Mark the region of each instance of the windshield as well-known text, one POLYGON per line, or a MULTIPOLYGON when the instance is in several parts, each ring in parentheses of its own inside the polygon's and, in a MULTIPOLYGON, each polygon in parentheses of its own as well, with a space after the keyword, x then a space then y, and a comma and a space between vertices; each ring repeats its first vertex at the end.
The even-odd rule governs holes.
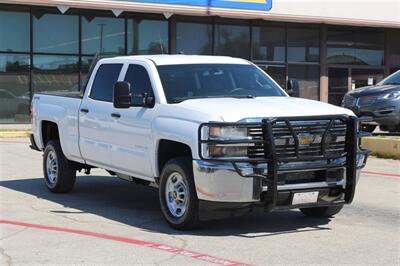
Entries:
POLYGON ((378 85, 400 85, 400 70, 396 72, 389 76, 385 79, 378 83, 378 85))
POLYGON ((186 64, 182 65, 165 65, 157 67, 168 103, 178 103, 188 99, 203 98, 226 98, 230 97, 241 98, 247 98, 263 96, 287 96, 278 85, 277 85, 262 71, 253 65, 229 64, 186 64))

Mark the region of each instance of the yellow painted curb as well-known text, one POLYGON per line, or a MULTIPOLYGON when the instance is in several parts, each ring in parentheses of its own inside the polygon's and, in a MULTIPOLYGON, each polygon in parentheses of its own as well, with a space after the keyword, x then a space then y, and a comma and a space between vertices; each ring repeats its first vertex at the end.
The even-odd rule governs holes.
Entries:
POLYGON ((25 137, 29 137, 31 131, 0 131, 0 138, 16 138, 25 137))
POLYGON ((367 149, 371 151, 372 154, 377 156, 379 157, 400 159, 400 137, 366 137, 362 139, 362 146, 367 149))

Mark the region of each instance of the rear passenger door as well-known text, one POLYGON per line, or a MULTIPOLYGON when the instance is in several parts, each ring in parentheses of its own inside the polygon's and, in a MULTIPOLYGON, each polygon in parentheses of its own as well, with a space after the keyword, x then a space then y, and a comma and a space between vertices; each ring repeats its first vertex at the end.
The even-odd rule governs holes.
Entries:
MULTIPOLYGON (((152 136, 151 125, 154 114, 155 107, 131 107, 127 109, 114 109, 114 113, 118 114, 118 117, 114 117, 111 125, 111 129, 113 137, 112 142, 112 157, 114 166, 123 173, 128 173, 136 177, 152 180, 154 176, 151 171, 151 150, 152 136)), ((136 94, 148 93, 154 97, 153 87, 149 73, 144 63, 139 62, 136 64, 129 64, 125 75, 123 79, 130 83, 132 91, 136 94)))
POLYGON ((89 80, 89 91, 86 92, 79 111, 79 132, 80 136, 79 140, 80 148, 82 156, 88 164, 102 167, 108 169, 113 169, 111 157, 111 143, 113 138, 110 124, 114 122, 111 115, 113 112, 113 87, 119 78, 123 64, 113 63, 100 64, 96 72, 94 80, 89 80))

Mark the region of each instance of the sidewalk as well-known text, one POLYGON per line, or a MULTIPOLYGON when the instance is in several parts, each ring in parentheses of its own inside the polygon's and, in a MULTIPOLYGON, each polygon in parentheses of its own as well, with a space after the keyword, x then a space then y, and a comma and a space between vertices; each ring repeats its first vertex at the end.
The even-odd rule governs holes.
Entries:
POLYGON ((24 124, 0 124, 0 131, 12 131, 31 130, 31 125, 30 123, 26 123, 24 124))
POLYGON ((5 138, 24 137, 28 137, 31 132, 31 124, 0 124, 0 138, 5 138))

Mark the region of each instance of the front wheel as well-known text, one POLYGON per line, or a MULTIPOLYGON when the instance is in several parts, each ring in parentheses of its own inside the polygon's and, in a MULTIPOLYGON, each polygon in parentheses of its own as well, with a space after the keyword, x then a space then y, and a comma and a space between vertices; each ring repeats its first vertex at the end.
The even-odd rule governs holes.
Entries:
POLYGON ((76 170, 70 167, 67 159, 64 155, 59 141, 54 140, 50 140, 47 144, 43 156, 43 168, 45 181, 47 188, 51 191, 55 193, 65 193, 71 191, 75 183, 76 175, 76 170))
POLYGON ((179 157, 181 158, 175 158, 168 161, 162 171, 160 178, 159 193, 159 197, 162 213, 168 224, 172 227, 179 230, 192 229, 198 225, 198 199, 196 193, 195 186, 193 178, 192 163, 190 158, 179 157))
POLYGON ((320 207, 308 208, 301 208, 300 211, 305 215, 311 217, 331 217, 340 212, 343 207, 343 205, 339 205, 341 206, 320 207))

